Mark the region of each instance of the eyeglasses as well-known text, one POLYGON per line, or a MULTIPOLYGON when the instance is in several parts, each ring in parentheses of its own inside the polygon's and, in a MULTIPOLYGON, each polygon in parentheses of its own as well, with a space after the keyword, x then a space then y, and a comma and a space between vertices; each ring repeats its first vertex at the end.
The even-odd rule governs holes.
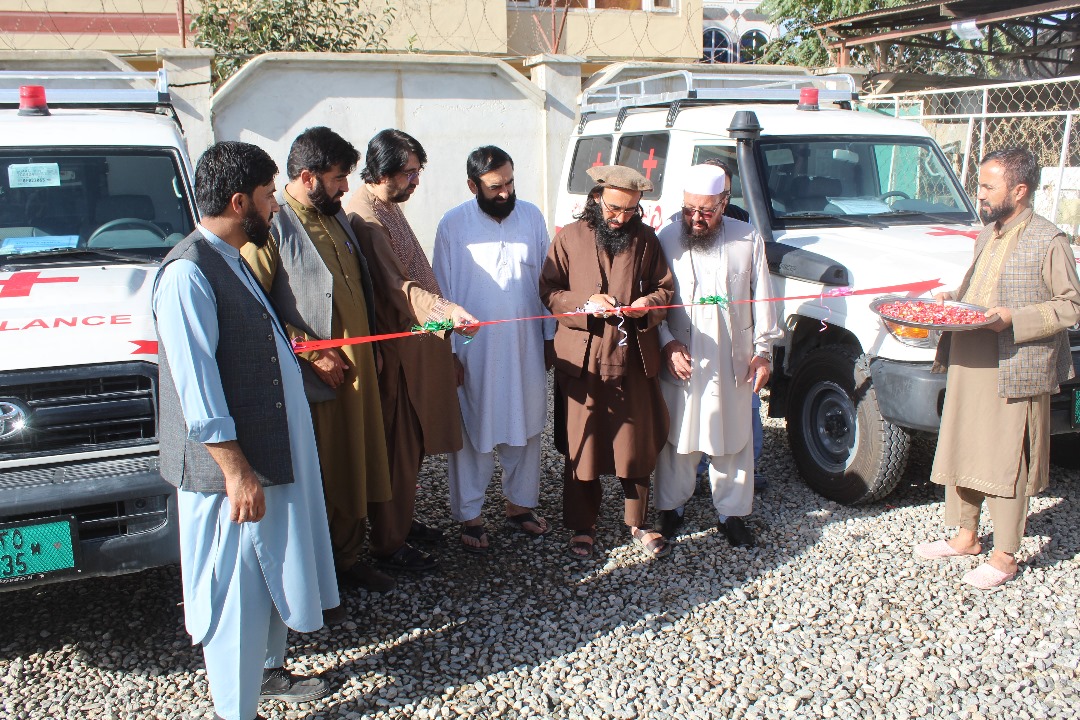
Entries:
POLYGON ((420 176, 423 171, 424 167, 422 167, 412 171, 401 170, 400 174, 404 175, 409 182, 419 180, 420 176))
POLYGON ((637 205, 632 208, 623 208, 616 206, 609 205, 601 194, 599 198, 601 205, 605 210, 613 215, 626 217, 636 215, 640 210, 640 205, 637 205))
POLYGON ((714 206, 708 209, 683 206, 682 211, 683 215, 692 219, 695 215, 699 214, 707 221, 713 218, 720 210, 721 206, 726 199, 731 195, 728 191, 720 195, 720 201, 714 206))

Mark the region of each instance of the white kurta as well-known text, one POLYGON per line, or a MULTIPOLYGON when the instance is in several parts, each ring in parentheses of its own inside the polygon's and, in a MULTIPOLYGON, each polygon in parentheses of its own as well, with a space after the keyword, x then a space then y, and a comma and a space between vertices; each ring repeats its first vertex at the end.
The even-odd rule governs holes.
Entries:
POLYGON ((669 443, 681 454, 704 452, 714 456, 733 455, 751 443, 752 382, 746 380, 753 354, 770 350, 772 343, 783 335, 772 303, 754 303, 749 300, 772 296, 763 238, 749 224, 725 217, 715 246, 704 251, 692 251, 683 245, 681 219, 677 217, 657 235, 674 276, 675 292, 672 304, 692 303, 705 296, 721 295, 734 302, 723 309, 712 304, 671 310, 660 327, 661 346, 677 339, 688 348, 693 368, 689 381, 678 380, 663 366, 661 387, 670 413, 669 443))
MULTIPOLYGON (((446 212, 437 229, 432 265, 444 296, 460 305, 482 321, 549 315, 538 295, 539 275, 550 243, 543 216, 536 206, 518 199, 511 215, 499 222, 480 210, 474 198, 446 212)), ((523 446, 542 431, 546 417, 546 372, 544 364, 544 341, 555 337, 554 319, 502 323, 483 327, 470 343, 455 334, 454 349, 465 369, 465 383, 458 390, 466 437, 478 452, 487 453, 500 444, 523 446)))

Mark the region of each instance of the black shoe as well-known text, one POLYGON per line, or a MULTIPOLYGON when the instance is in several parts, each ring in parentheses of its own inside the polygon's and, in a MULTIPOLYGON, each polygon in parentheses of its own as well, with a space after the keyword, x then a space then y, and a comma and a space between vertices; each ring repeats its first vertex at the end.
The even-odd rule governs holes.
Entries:
POLYGON ((348 618, 348 613, 343 603, 333 608, 323 610, 323 623, 325 627, 331 627, 339 625, 345 622, 348 618))
POLYGON ((390 591, 397 587, 397 581, 392 577, 382 572, 372 565, 358 561, 346 570, 337 572, 339 584, 348 587, 359 587, 374 593, 381 593, 390 591))
POLYGON ((741 517, 728 517, 726 521, 717 524, 719 528, 723 531, 732 546, 748 548, 754 546, 755 542, 753 535, 741 517))
POLYGON ((663 535, 666 539, 670 539, 676 536, 678 529, 685 523, 685 518, 675 510, 663 510, 658 512, 657 518, 654 524, 653 529, 663 535))
MULTIPOLYGON (((264 716, 260 715, 256 715, 256 720, 267 720, 264 716)), ((214 720, 223 720, 225 719, 215 713, 214 718, 214 720)))
POLYGON ((407 543, 388 557, 374 558, 379 568, 393 572, 405 571, 410 572, 428 572, 438 567, 438 560, 431 555, 417 549, 407 543))
POLYGON ((442 531, 414 519, 407 537, 407 541, 431 544, 442 544, 445 538, 442 531))
POLYGON ((309 702, 326 696, 330 689, 326 680, 318 677, 308 677, 295 675, 280 667, 269 669, 264 669, 260 696, 261 700, 277 700, 289 703, 298 703, 309 702))

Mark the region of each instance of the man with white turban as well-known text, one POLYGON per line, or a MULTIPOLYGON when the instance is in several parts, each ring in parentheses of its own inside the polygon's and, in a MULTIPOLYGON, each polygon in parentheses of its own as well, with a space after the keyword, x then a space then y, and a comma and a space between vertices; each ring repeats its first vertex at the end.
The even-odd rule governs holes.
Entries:
POLYGON ((752 512, 754 461, 752 430, 749 420, 753 395, 769 380, 772 344, 783 335, 772 304, 753 300, 772 296, 763 240, 750 224, 723 216, 730 194, 731 181, 723 169, 712 165, 696 165, 687 171, 681 222, 675 217, 658 235, 675 280, 674 305, 693 303, 710 296, 724 299, 720 302, 671 309, 659 329, 666 367, 661 371, 661 386, 671 420, 667 441, 656 464, 655 505, 660 514, 656 528, 669 538, 682 523, 682 507, 692 495, 696 478, 696 467, 703 453, 711 456, 709 474, 712 497, 720 526, 733 546, 751 547, 755 540, 742 518, 752 512))

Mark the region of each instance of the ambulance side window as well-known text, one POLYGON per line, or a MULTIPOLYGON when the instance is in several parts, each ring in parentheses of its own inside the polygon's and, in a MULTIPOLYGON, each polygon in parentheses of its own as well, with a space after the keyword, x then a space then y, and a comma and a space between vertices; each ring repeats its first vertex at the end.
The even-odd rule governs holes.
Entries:
POLYGON ((586 195, 592 188, 595 182, 586 174, 589 167, 610 164, 613 144, 612 135, 585 137, 578 140, 574 155, 567 186, 568 192, 573 194, 586 195))
POLYGON ((651 133, 639 135, 625 135, 620 138, 616 160, 616 164, 634 168, 651 180, 654 186, 652 191, 643 193, 642 199, 655 200, 661 196, 669 139, 668 133, 651 133))
POLYGON ((730 172, 731 182, 731 202, 745 208, 735 146, 731 145, 701 145, 694 148, 692 165, 703 164, 710 160, 720 160, 730 172))

